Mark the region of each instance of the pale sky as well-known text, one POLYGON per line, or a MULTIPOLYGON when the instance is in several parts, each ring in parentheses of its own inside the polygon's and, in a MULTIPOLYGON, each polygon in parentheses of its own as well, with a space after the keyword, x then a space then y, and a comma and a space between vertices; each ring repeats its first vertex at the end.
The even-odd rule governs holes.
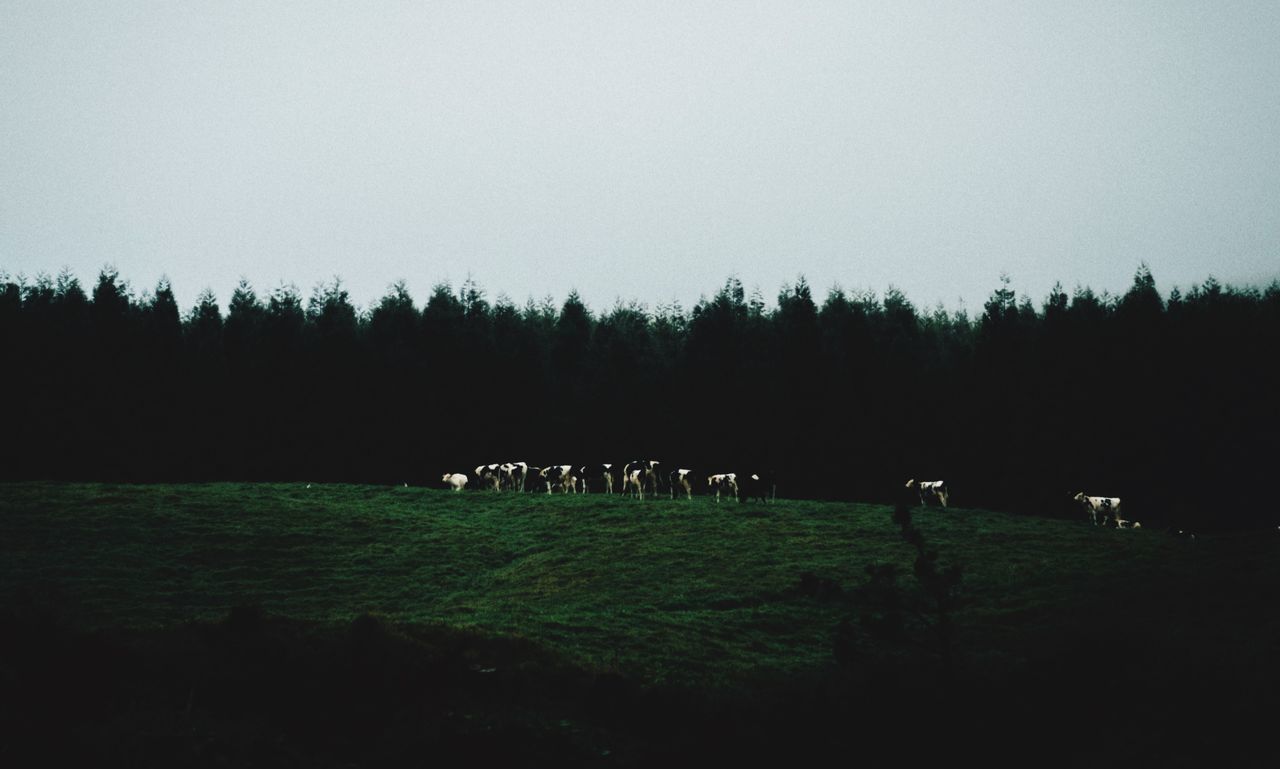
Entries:
POLYGON ((32 276, 69 267, 88 285, 109 262, 140 291, 168 274, 185 309, 206 286, 224 303, 241 275, 263 294, 285 281, 308 293, 317 282, 341 275, 356 304, 370 305, 400 278, 422 304, 434 283, 473 277, 494 296, 563 298, 574 287, 594 310, 624 299, 691 304, 734 275, 772 300, 781 285, 804 273, 820 298, 832 284, 881 291, 894 284, 918 305, 978 309, 1006 271, 1018 291, 1041 300, 1055 282, 1123 292, 1141 260, 1150 264, 1162 291, 1216 277, 1229 283, 1264 282, 1280 276, 1280 2, 1038 2, 691 2, 229 2, 0 1, 0 270, 32 276))

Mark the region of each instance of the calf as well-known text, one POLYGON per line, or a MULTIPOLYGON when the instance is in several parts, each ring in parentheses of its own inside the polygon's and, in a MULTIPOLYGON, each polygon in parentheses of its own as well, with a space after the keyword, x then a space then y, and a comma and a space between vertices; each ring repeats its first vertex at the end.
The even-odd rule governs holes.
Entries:
POLYGON ((443 475, 442 481, 450 486, 454 492, 462 491, 468 481, 468 476, 461 473, 447 473, 443 475))
POLYGON ((711 475, 707 479, 707 485, 709 490, 715 490, 716 502, 719 503, 721 494, 730 495, 737 498, 739 491, 736 473, 723 473, 711 475))
POLYGON ((1117 522, 1120 518, 1121 504, 1120 498, 1112 497, 1086 496, 1083 492, 1079 492, 1073 498, 1089 516, 1094 525, 1104 525, 1108 516, 1117 522))
POLYGON ((939 480, 933 481, 916 481, 912 479, 905 484, 905 489, 916 489, 921 506, 926 506, 935 501, 945 509, 948 505, 949 491, 944 481, 939 480))

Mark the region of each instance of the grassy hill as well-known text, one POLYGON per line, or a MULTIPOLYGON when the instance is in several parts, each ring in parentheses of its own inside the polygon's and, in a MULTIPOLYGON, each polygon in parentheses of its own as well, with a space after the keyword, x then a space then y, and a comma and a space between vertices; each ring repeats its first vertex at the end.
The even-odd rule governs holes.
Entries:
MULTIPOLYGON (((1274 704, 1280 651, 1280 536, 1189 540, 1150 530, 1101 530, 1080 521, 936 508, 916 511, 916 522, 943 562, 963 566, 962 605, 956 614, 955 676, 940 680, 926 614, 908 613, 902 638, 877 637, 858 618, 882 607, 856 589, 866 583, 869 565, 896 564, 902 599, 916 607, 916 586, 910 572, 914 553, 902 539, 886 506, 779 500, 775 505, 717 503, 707 498, 643 501, 597 495, 458 493, 415 488, 315 484, 100 485, 99 484, 8 484, 0 486, 0 606, 8 606, 9 643, 91 638, 111 648, 173 662, 146 672, 167 681, 190 667, 235 668, 234 644, 219 634, 247 626, 262 639, 293 651, 301 671, 327 670, 325 648, 345 649, 372 626, 386 657, 417 671, 426 659, 451 670, 498 671, 555 693, 553 703, 505 692, 482 709, 504 726, 505 744, 552 744, 550 757, 589 757, 604 764, 652 759, 654 746, 706 744, 700 733, 635 732, 641 713, 695 713, 694 720, 753 704, 731 732, 778 712, 817 712, 821 720, 887 708, 921 708, 959 724, 978 717, 956 703, 992 699, 1004 701, 993 713, 1050 728, 1080 729, 1113 752, 1097 755, 1166 755, 1155 747, 1213 711, 1237 718, 1237 731, 1204 733, 1198 749, 1168 755, 1216 755, 1239 743, 1212 735, 1237 734, 1246 717, 1274 704), (575 711, 592 726, 571 741, 547 743, 529 724, 561 724, 557 713, 575 711), (631 726, 601 724, 597 704, 602 680, 620 686, 631 726), (842 663, 832 654, 837 625, 846 618, 852 631, 842 663), (632 753, 611 751, 603 743, 632 745, 632 753), (1114 754, 1117 730, 1128 749, 1114 754)), ((0 663, 9 680, 21 684, 22 665, 0 663)), ((263 733, 293 733, 264 714, 263 733)), ((474 697, 473 687, 458 683, 456 697, 474 697)))

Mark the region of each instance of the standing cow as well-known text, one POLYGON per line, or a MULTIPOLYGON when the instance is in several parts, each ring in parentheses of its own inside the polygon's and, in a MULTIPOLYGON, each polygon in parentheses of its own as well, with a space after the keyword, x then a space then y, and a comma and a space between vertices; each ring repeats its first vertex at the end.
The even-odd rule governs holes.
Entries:
POLYGON ((578 469, 578 479, 584 493, 588 493, 591 483, 598 481, 605 494, 613 494, 613 476, 611 463, 603 463, 583 466, 578 469))
POLYGON ((659 469, 661 463, 655 460, 647 460, 643 461, 637 460, 626 464, 623 469, 624 488, 629 494, 631 488, 630 479, 633 472, 639 470, 641 474, 641 482, 644 487, 651 489, 651 493, 656 494, 658 490, 659 469))
POLYGON ((479 485, 486 487, 491 487, 496 491, 500 490, 502 474, 500 464, 494 463, 492 464, 482 465, 475 467, 475 476, 479 485))
POLYGON ((693 475, 692 470, 682 468, 671 471, 669 479, 670 487, 670 495, 673 500, 676 495, 677 489, 681 490, 685 495, 687 499, 691 499, 693 475))
POLYGON ((529 467, 527 463, 523 462, 508 462, 500 466, 501 478, 501 485, 506 488, 513 490, 522 491, 524 490, 529 467))
POLYGON ((536 466, 529 465, 526 471, 526 480, 522 489, 530 493, 534 493, 540 490, 543 479, 543 469, 536 466))
POLYGON ((447 473, 443 475, 442 481, 447 484, 455 492, 462 491, 468 482, 468 476, 461 473, 447 473))
POLYGON ((739 485, 741 503, 750 500, 758 500, 762 503, 768 503, 775 485, 771 474, 751 473, 742 473, 735 475, 739 485))
POLYGON ((1121 500, 1117 497, 1086 496, 1083 492, 1079 492, 1073 498, 1089 516, 1094 525, 1105 525, 1108 516, 1119 525, 1121 510, 1121 500))
POLYGON ((715 492, 716 503, 719 503, 722 493, 736 498, 739 494, 739 490, 736 473, 722 473, 710 475, 707 479, 708 490, 715 492))
POLYGON ((936 502, 944 508, 948 507, 949 490, 945 482, 941 480, 929 481, 916 481, 913 479, 906 481, 905 488, 909 490, 913 489, 917 491, 921 507, 936 502))
POLYGON ((635 467, 624 473, 623 486, 624 493, 628 495, 634 494, 639 500, 643 501, 644 497, 645 479, 645 471, 639 467, 635 467))
POLYGON ((547 493, 551 495, 553 488, 559 487, 566 494, 572 490, 576 495, 577 491, 577 482, 572 465, 554 465, 543 469, 542 478, 546 486, 547 493))

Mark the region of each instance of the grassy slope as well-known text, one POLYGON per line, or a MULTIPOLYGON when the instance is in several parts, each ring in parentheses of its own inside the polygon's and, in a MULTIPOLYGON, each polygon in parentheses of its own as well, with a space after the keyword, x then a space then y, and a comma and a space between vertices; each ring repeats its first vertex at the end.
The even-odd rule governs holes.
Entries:
POLYGON ((910 554, 882 506, 790 501, 770 505, 538 495, 518 496, 365 486, 263 484, 139 485, 0 484, 0 691, 0 756, 32 753, 47 763, 200 766, 466 763, 623 766, 704 765, 736 759, 801 765, 795 754, 868 757, 877 747, 903 758, 978 756, 988 764, 1091 766, 1274 766, 1277 754, 1268 737, 1280 687, 1280 537, 1261 536, 1191 542, 1158 532, 1100 530, 1083 523, 969 510, 919 510, 916 520, 943 559, 965 566, 956 679, 940 686, 929 653, 857 632, 856 653, 846 668, 832 662, 833 628, 860 608, 854 600, 818 600, 795 588, 806 571, 856 587, 870 562, 893 562, 910 574, 910 554))
MULTIPOLYGON (((21 589, 55 604, 75 625, 155 627, 192 619, 217 620, 234 605, 257 604, 270 613, 301 619, 346 621, 366 610, 406 623, 438 623, 530 638, 588 667, 616 669, 654 683, 676 681, 706 683, 819 669, 830 664, 832 629, 850 608, 809 598, 794 589, 802 572, 812 572, 855 587, 869 562, 896 562, 909 574, 910 554, 882 506, 790 500, 765 507, 710 501, 633 500, 590 496, 503 495, 370 486, 275 484, 146 485, 14 484, 0 486, 0 601, 21 589)), ((1272 613, 1256 611, 1280 598, 1280 541, 1246 539, 1190 542, 1156 532, 1101 530, 1076 522, 967 510, 921 511, 916 519, 944 559, 963 564, 968 605, 959 619, 965 658, 973 666, 1015 670, 1029 658, 1082 642, 1109 653, 1204 660, 1267 658, 1280 627, 1272 613)))

